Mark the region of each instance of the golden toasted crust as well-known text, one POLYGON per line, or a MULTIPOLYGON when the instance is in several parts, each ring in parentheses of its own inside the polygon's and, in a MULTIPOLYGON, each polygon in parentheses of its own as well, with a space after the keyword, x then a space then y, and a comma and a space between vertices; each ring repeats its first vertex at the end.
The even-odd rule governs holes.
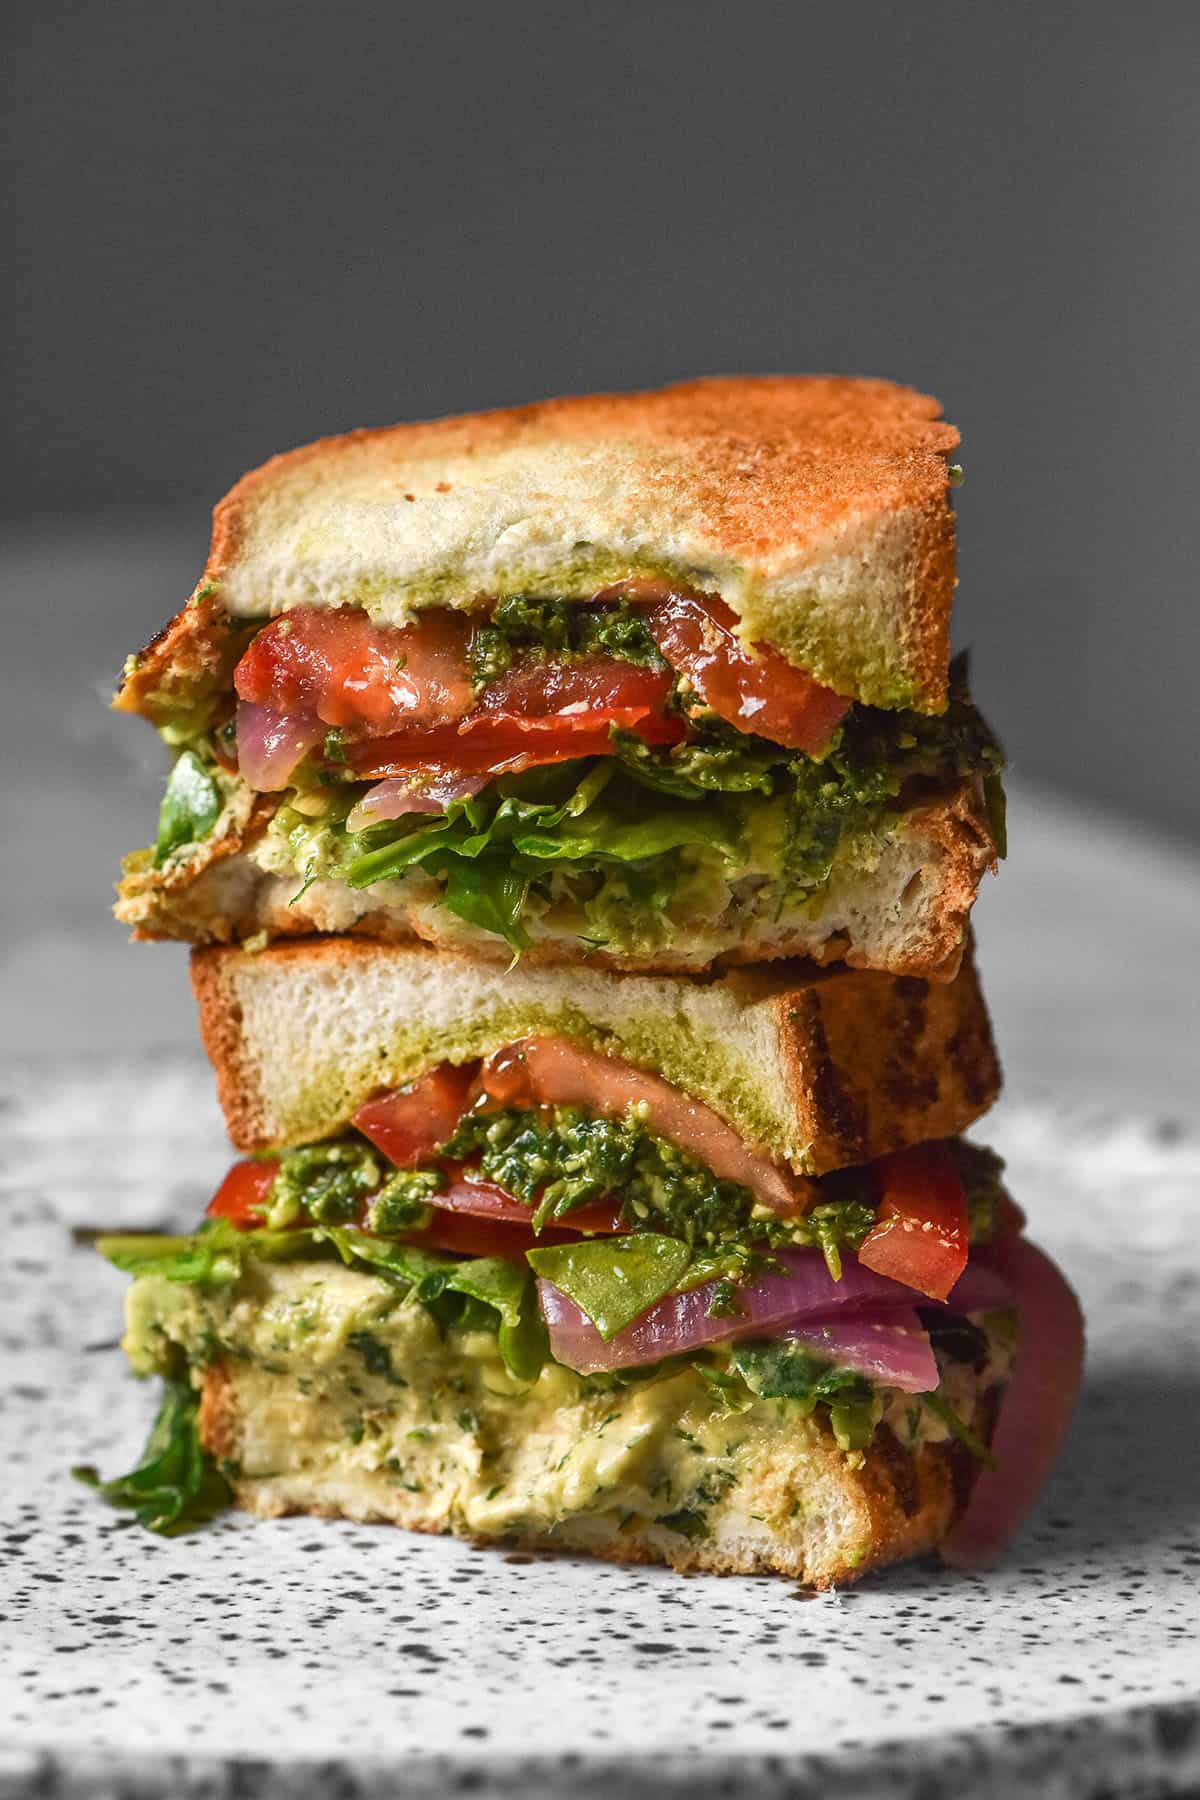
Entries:
POLYGON ((811 1165, 815 1174, 866 1161, 920 1140, 953 1136, 985 1112, 1000 1092, 1001 1072, 971 948, 952 982, 939 983, 860 970, 792 991, 775 1002, 781 1048, 811 1144, 811 1165))
POLYGON ((158 868, 150 851, 137 851, 124 860, 116 916, 133 927, 133 938, 152 942, 163 936, 156 923, 163 914, 178 920, 188 934, 197 930, 207 934, 213 919, 206 897, 211 871, 219 871, 238 857, 263 831, 277 808, 276 797, 259 795, 241 783, 234 786, 217 827, 199 844, 184 847, 158 868))
POLYGON ((141 714, 157 725, 171 723, 180 716, 202 715, 213 698, 231 688, 234 669, 245 642, 245 633, 236 629, 212 589, 202 583, 185 607, 140 651, 128 659, 120 688, 112 704, 116 710, 141 714))
POLYGON ((783 376, 710 378, 643 393, 570 397, 507 410, 349 433, 278 456, 242 478, 215 510, 211 549, 193 606, 150 648, 117 703, 127 710, 148 710, 156 683, 183 685, 198 660, 206 675, 217 651, 197 655, 194 638, 219 624, 214 603, 236 616, 266 617, 296 604, 363 604, 378 619, 399 623, 426 605, 476 606, 485 596, 530 590, 581 600, 622 579, 646 577, 719 591, 739 616, 744 640, 769 642, 838 691, 873 703, 939 710, 945 702, 955 551, 946 459, 959 437, 930 396, 880 380, 783 376))
POLYGON ((603 1048, 665 1076, 727 1117, 753 1142, 764 1139, 736 1109, 745 1084, 758 1088, 757 1104, 769 1106, 789 1148, 765 1145, 805 1174, 816 1174, 872 1159, 910 1143, 958 1134, 980 1116, 999 1093, 1001 1074, 972 954, 968 954, 956 979, 943 984, 806 965, 733 974, 712 983, 589 974, 586 992, 577 979, 536 976, 497 1025, 489 1022, 490 970, 464 957, 333 939, 278 946, 252 957, 233 950, 194 951, 191 966, 203 1038, 231 1139, 239 1149, 257 1151, 337 1132, 370 1093, 414 1078, 465 1043, 471 1055, 488 1053, 544 1025, 556 1006, 566 1003, 580 1017, 592 1006, 592 1035, 603 1048), (723 1034, 722 1054, 737 1061, 729 1098, 723 1104, 712 1057, 693 1079, 663 1062, 705 1031, 723 1034), (463 981, 448 1017, 422 1039, 431 1049, 395 1048, 396 1010, 405 1030, 420 1033, 426 977, 434 971, 444 991, 463 981), (723 1012, 688 1013, 689 997, 713 999, 724 990, 730 1003, 723 1012), (640 1020, 670 1018, 672 1039, 656 1041, 652 1030, 639 1038, 640 1020), (612 1031, 614 1002, 623 1022, 612 1031))
POLYGON ((239 1413, 235 1382, 229 1367, 223 1363, 216 1363, 205 1369, 201 1386, 198 1425, 201 1443, 219 1463, 237 1457, 239 1439, 239 1413))
MULTIPOLYGON (((717 1527, 707 1539, 689 1539, 652 1524, 598 1535, 591 1522, 566 1523, 552 1532, 518 1532, 495 1538, 469 1533, 478 1545, 585 1554, 613 1563, 666 1564, 678 1571, 749 1575, 780 1574, 820 1590, 845 1585, 895 1561, 933 1549, 944 1539, 969 1490, 972 1474, 959 1445, 926 1442, 914 1451, 903 1447, 887 1426, 880 1426, 858 1467, 842 1457, 829 1438, 815 1457, 821 1482, 838 1486, 839 1531, 818 1539, 801 1524, 775 1531, 764 1525, 752 1537, 717 1527)), ((347 1511, 334 1495, 325 1501, 307 1480, 303 1501, 290 1492, 286 1473, 269 1480, 233 1480, 236 1505, 267 1519, 301 1513, 328 1518, 351 1516, 366 1522, 399 1524, 410 1530, 440 1536, 453 1529, 442 1513, 423 1512, 421 1499, 398 1493, 394 1510, 347 1511)), ((224 1364, 205 1370, 200 1413, 200 1440, 217 1459, 236 1458, 241 1435, 236 1372, 224 1364)), ((808 1448, 799 1467, 790 1456, 783 1428, 773 1467, 764 1472, 763 1503, 769 1505, 775 1489, 792 1495, 812 1479, 814 1453, 808 1448)), ((996 1396, 990 1389, 976 1401, 970 1422, 985 1441, 990 1439, 996 1396)))

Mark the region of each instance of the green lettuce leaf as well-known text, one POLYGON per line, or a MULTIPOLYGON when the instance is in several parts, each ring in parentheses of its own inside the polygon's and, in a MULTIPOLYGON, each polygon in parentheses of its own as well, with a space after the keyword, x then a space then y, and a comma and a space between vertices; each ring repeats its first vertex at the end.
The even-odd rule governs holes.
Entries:
POLYGON ((481 857, 475 862, 460 856, 448 854, 433 867, 446 880, 445 905, 455 915, 502 938, 515 955, 528 946, 530 940, 521 922, 529 887, 529 876, 502 855, 481 857))
POLYGON ((361 1263, 406 1285, 414 1299, 432 1311, 442 1324, 461 1328, 495 1328, 500 1354, 513 1378, 525 1381, 535 1380, 548 1356, 548 1341, 538 1307, 533 1280, 525 1266, 504 1258, 476 1258, 460 1261, 416 1246, 397 1243, 349 1229, 331 1228, 324 1234, 348 1264, 361 1263))
POLYGON ((536 1273, 566 1293, 595 1325, 606 1342, 680 1284, 691 1262, 691 1250, 680 1239, 643 1231, 636 1234, 538 1248, 527 1252, 527 1260, 536 1273))
POLYGON ((240 1278, 246 1260, 288 1260, 308 1253, 319 1234, 305 1229, 240 1231, 223 1218, 206 1222, 196 1233, 185 1236, 150 1234, 108 1234, 97 1239, 96 1249, 119 1269, 135 1277, 157 1275, 181 1284, 226 1285, 240 1278))
POLYGON ((872 1439, 880 1410, 872 1383, 857 1372, 838 1368, 785 1341, 737 1345, 732 1353, 731 1366, 759 1398, 778 1398, 797 1403, 805 1413, 810 1413, 819 1402, 828 1408, 835 1439, 844 1451, 860 1450, 872 1439))
POLYGON ((172 853, 185 845, 202 840, 212 831, 222 811, 222 798, 217 782, 196 753, 188 748, 179 755, 171 771, 161 805, 153 865, 160 868, 172 853))
POLYGON ((233 1503, 231 1489, 208 1452, 201 1446, 198 1423, 199 1394, 186 1383, 165 1381, 163 1399, 140 1462, 129 1474, 104 1482, 92 1466, 77 1466, 71 1474, 96 1490, 111 1506, 133 1510, 142 1526, 162 1536, 175 1536, 204 1524, 233 1503))
POLYGON ((451 804, 444 816, 385 822, 353 835, 333 820, 331 871, 358 889, 421 866, 446 883, 445 902, 459 916, 504 938, 516 955, 529 942, 523 919, 532 888, 542 900, 564 882, 601 942, 619 942, 636 912, 639 932, 653 931, 685 874, 711 865, 716 872, 750 863, 773 883, 778 907, 827 883, 843 841, 874 828, 913 783, 944 783, 972 773, 984 777, 995 832, 1004 835, 998 773, 1004 753, 969 700, 962 662, 955 666, 949 708, 937 717, 854 706, 829 749, 818 759, 746 734, 711 716, 693 722, 695 736, 670 750, 652 750, 633 735, 614 730, 612 757, 563 763, 497 779, 476 796, 451 804))

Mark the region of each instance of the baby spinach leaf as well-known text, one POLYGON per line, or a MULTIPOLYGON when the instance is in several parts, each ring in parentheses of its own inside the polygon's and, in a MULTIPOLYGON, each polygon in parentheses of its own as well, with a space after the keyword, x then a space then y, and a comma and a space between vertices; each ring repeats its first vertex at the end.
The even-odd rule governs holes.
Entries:
POLYGON ((199 1395, 187 1382, 165 1382, 162 1402, 139 1464, 126 1475, 104 1482, 92 1466, 77 1466, 71 1474, 96 1490, 110 1505, 134 1511, 141 1525, 162 1536, 176 1536, 207 1522, 232 1504, 232 1491, 200 1440, 198 1419, 199 1395))
POLYGON ((429 1309, 442 1325, 462 1329, 495 1329, 499 1352, 510 1373, 518 1380, 535 1381, 548 1355, 548 1342, 537 1304, 535 1285, 524 1265, 502 1258, 475 1258, 463 1260, 343 1228, 330 1228, 322 1234, 349 1264, 362 1263, 405 1285, 415 1300, 429 1309))
POLYGON ((222 810, 221 794, 215 779, 194 751, 185 749, 177 759, 171 771, 161 805, 154 857, 154 867, 161 867, 172 853, 183 846, 201 840, 211 832, 222 810))
POLYGON ((844 1451, 859 1450, 871 1440, 877 1422, 878 1404, 873 1384, 858 1372, 838 1368, 786 1341, 738 1345, 732 1353, 731 1365, 759 1398, 782 1398, 798 1404, 805 1413, 810 1413, 819 1402, 827 1407, 835 1439, 844 1451))
POLYGON ((538 1275, 548 1280, 573 1300, 595 1325, 606 1342, 677 1286, 691 1262, 691 1248, 679 1239, 648 1232, 634 1234, 539 1248, 527 1252, 527 1260, 538 1275))

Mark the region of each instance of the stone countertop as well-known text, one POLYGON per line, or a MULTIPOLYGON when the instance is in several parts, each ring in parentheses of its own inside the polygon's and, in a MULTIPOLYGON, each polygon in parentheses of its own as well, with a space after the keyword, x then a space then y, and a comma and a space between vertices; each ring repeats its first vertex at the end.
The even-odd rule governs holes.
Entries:
POLYGON ((165 1542, 130 1529, 67 1476, 72 1462, 128 1467, 154 1406, 115 1350, 123 1280, 71 1237, 80 1226, 189 1223, 227 1161, 207 1071, 192 1045, 181 958, 44 916, 10 940, 0 1072, 4 1101, 0 1436, 0 1796, 191 1796, 580 1795, 942 1793, 1140 1794, 1193 1791, 1200 1782, 1200 1433, 1200 1296, 1193 1212, 1200 1195, 1200 1060, 1195 977, 1200 966, 1200 867, 1194 859, 1039 795, 1017 793, 1013 861, 980 905, 980 956, 1009 1077, 1008 1095, 975 1134, 1002 1151, 1031 1230, 1078 1284, 1090 1328, 1087 1382, 1066 1453, 1037 1513, 999 1571, 965 1578, 926 1561, 817 1599, 777 1581, 700 1578, 519 1555, 347 1524, 226 1518, 197 1536, 165 1542))

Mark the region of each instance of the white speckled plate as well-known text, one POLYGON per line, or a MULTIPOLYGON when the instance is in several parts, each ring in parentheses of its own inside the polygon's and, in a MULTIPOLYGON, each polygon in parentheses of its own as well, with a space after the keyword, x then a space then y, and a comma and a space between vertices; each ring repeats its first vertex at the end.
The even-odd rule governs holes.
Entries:
POLYGON ((985 1578, 964 1578, 925 1562, 817 1599, 770 1580, 715 1579, 520 1556, 373 1528, 303 1519, 264 1524, 232 1516, 197 1536, 164 1542, 129 1527, 66 1474, 76 1460, 116 1470, 139 1448, 154 1396, 128 1378, 115 1347, 123 1279, 70 1239, 73 1225, 187 1223, 225 1160, 204 1068, 185 1059, 132 1066, 74 1065, 52 1085, 10 1068, 4 1249, 3 1517, 0 1523, 0 1796, 286 1796, 643 1794, 1038 1793, 1179 1793, 1200 1781, 1200 1289, 1194 1257, 1200 1138, 1175 1128, 1056 1116, 1046 1104, 1005 1102, 986 1125, 1041 1240, 1077 1282, 1091 1329, 1086 1390, 1061 1469, 1006 1566, 985 1578))

